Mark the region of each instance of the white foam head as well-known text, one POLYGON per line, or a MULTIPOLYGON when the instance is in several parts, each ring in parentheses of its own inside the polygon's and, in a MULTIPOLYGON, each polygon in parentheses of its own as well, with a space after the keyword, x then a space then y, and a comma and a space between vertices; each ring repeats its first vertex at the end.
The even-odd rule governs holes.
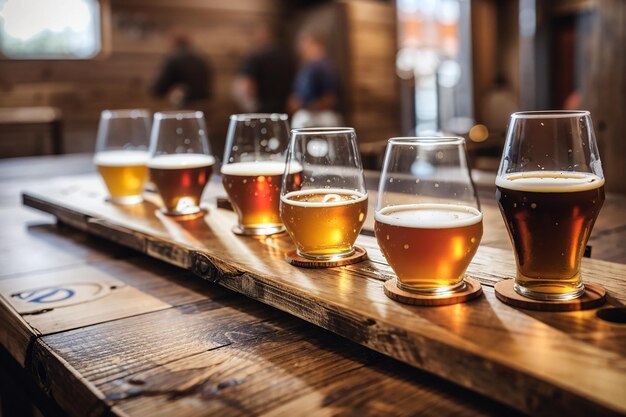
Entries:
POLYGON ((496 185, 499 187, 518 191, 539 192, 574 192, 590 190, 601 187, 604 183, 604 179, 592 173, 553 171, 534 171, 518 173, 508 174, 496 177, 496 185))
POLYGON ((109 151, 103 151, 99 152, 94 155, 94 164, 101 166, 129 166, 146 165, 149 158, 149 154, 147 151, 129 150, 113 150, 109 151))
MULTIPOLYGON (((222 165, 221 170, 222 174, 237 176, 257 176, 262 175, 266 176, 283 175, 287 163, 278 161, 251 161, 249 162, 243 162, 231 163, 222 165)), ((302 171, 302 166, 298 164, 291 164, 289 173, 292 174, 302 171)))
POLYGON ((281 200, 285 203, 291 205, 305 207, 332 207, 352 204, 366 200, 368 195, 356 191, 343 189, 330 189, 310 189, 291 192, 281 196, 281 200), (313 195, 311 194, 324 195, 323 201, 314 202, 294 200, 291 198, 304 195, 313 195), (350 199, 342 199, 342 196, 350 196, 350 199))
POLYGON ((212 155, 198 154, 171 154, 167 155, 159 155, 149 160, 147 164, 149 168, 160 169, 174 169, 197 168, 209 166, 213 165, 215 163, 215 159, 212 155))
POLYGON ((474 207, 448 204, 436 204, 415 204, 391 206, 386 207, 375 213, 375 220, 381 223, 402 227, 415 228, 440 229, 470 226, 482 221, 482 213, 474 207))

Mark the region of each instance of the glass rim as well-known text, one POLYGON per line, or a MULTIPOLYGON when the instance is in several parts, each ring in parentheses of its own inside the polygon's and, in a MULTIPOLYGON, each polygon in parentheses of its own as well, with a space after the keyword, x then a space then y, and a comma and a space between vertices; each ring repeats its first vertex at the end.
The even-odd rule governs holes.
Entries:
POLYGON ((174 110, 170 111, 159 111, 154 114, 154 120, 169 119, 183 119, 200 118, 204 118, 204 112, 197 110, 174 110))
POLYGON ((424 145, 447 144, 453 144, 451 145, 464 144, 466 140, 462 137, 456 136, 446 136, 438 137, 434 136, 414 137, 408 136, 406 137, 394 137, 389 139, 388 142, 389 144, 398 145, 424 145))
POLYGON ((150 117, 150 110, 141 108, 137 108, 135 109, 106 109, 101 112, 101 117, 105 117, 109 118, 114 117, 132 117, 134 113, 138 113, 146 117, 150 117))
POLYGON ((288 115, 285 113, 239 113, 230 115, 230 120, 242 121, 262 119, 281 120, 283 121, 288 120, 288 115))
POLYGON ((355 129, 352 127, 308 127, 304 128, 297 128, 291 129, 291 134, 306 135, 334 134, 351 133, 355 133, 355 129))
POLYGON ((530 119, 553 118, 568 118, 589 116, 590 112, 587 110, 539 110, 537 111, 526 111, 516 112, 511 114, 511 119, 530 119))

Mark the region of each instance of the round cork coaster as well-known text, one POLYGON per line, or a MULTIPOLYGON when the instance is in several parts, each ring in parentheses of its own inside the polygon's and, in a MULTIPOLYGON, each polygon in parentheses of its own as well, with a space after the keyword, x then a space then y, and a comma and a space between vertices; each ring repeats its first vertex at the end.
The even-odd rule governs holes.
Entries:
POLYGON ((526 297, 518 293, 514 289, 514 279, 507 279, 498 282, 495 286, 495 292, 498 299, 504 303, 515 307, 532 310, 543 311, 575 311, 595 308, 605 303, 606 299, 606 290, 599 285, 591 283, 584 283, 585 290, 582 296, 571 300, 537 300, 526 297))
POLYGON ((397 285, 397 278, 387 280, 384 285, 384 289, 385 295, 395 301, 407 304, 422 306, 441 306, 462 303, 478 297, 482 294, 482 289, 481 284, 476 280, 465 276, 464 280, 466 284, 464 289, 447 293, 433 295, 407 291, 400 289, 397 285))
POLYGON ((344 266, 354 264, 363 261, 367 259, 367 253, 365 249, 355 246, 355 250, 352 255, 342 258, 327 260, 316 260, 303 257, 297 254, 295 249, 290 251, 285 254, 285 260, 292 265, 307 268, 327 268, 344 266))

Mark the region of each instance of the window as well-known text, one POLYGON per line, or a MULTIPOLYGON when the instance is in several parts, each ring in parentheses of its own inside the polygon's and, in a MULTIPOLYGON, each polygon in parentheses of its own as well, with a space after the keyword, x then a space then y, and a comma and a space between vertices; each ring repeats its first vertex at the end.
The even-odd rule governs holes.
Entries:
POLYGON ((100 7, 98 0, 0 0, 0 53, 6 57, 16 59, 81 59, 90 58, 98 54, 101 48, 100 7))

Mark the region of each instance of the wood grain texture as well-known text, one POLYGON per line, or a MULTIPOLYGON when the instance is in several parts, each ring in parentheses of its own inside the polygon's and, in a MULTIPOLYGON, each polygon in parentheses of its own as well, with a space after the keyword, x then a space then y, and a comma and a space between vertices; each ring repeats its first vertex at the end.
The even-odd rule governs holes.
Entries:
POLYGON ((157 368, 136 374, 125 380, 119 380, 100 386, 115 410, 121 410, 129 415, 140 414, 165 416, 177 413, 188 416, 220 415, 225 416, 271 415, 278 416, 311 415, 362 415, 366 416, 387 415, 495 415, 512 412, 496 406, 490 401, 477 404, 469 400, 472 396, 458 390, 453 398, 434 389, 446 384, 426 374, 406 367, 397 362, 372 353, 364 352, 355 345, 325 334, 320 330, 305 326, 297 331, 281 331, 271 337, 265 336, 252 343, 238 343, 171 363, 167 367, 157 368))
POLYGON ((161 310, 206 299, 216 299, 231 295, 228 291, 218 288, 206 287, 185 279, 190 274, 172 267, 154 262, 150 263, 141 258, 134 261, 110 261, 33 274, 0 281, 0 295, 19 312, 23 315, 25 321, 39 334, 48 334, 67 330, 105 321, 161 310), (68 289, 75 292, 74 296, 66 301, 70 304, 60 306, 46 300, 42 302, 22 301, 18 296, 34 291, 45 294, 48 289, 68 289), (104 286, 106 291, 95 299, 89 297, 80 303, 72 304, 74 300, 78 301, 81 294, 90 290, 90 286, 104 286))
MULTIPOLYGON (((364 415, 493 415, 516 415, 512 411, 424 373, 410 368, 254 301, 241 298, 221 300, 218 309, 201 302, 194 305, 108 323, 44 337, 36 348, 32 368, 43 367, 46 376, 62 372, 64 365, 54 359, 62 358, 93 387, 93 393, 77 399, 71 407, 75 410, 110 408, 114 415, 160 416, 175 415, 197 416, 220 415, 230 416, 257 415, 333 415, 358 412, 364 415), (138 353, 138 345, 147 347, 138 353)), ((68 401, 69 386, 46 385, 63 401, 68 401)))
MULTIPOLYGON (((622 393, 626 380, 626 327, 601 321, 591 312, 557 313, 562 317, 530 315, 506 306, 496 299, 492 286, 499 280, 512 277, 515 271, 511 253, 481 246, 467 273, 483 283, 485 296, 475 302, 431 309, 402 305, 389 300, 382 291, 382 285, 391 273, 371 237, 361 236, 356 242, 367 249, 371 261, 336 269, 308 270, 292 267, 283 260, 284 252, 293 248, 287 238, 248 239, 235 236, 229 231, 236 221, 234 213, 213 208, 205 218, 190 222, 177 222, 156 215, 153 202, 129 211, 103 203, 92 185, 89 194, 77 189, 30 191, 25 194, 25 203, 55 214, 90 233, 94 217, 101 228, 112 224, 111 234, 131 234, 144 242, 145 252, 175 265, 189 269, 201 277, 288 312, 400 360, 435 374, 533 415, 567 414, 572 415, 617 415, 626 413, 626 399, 622 393)), ((587 281, 601 283, 607 290, 612 302, 626 302, 626 265, 584 259, 583 275, 587 281)))

